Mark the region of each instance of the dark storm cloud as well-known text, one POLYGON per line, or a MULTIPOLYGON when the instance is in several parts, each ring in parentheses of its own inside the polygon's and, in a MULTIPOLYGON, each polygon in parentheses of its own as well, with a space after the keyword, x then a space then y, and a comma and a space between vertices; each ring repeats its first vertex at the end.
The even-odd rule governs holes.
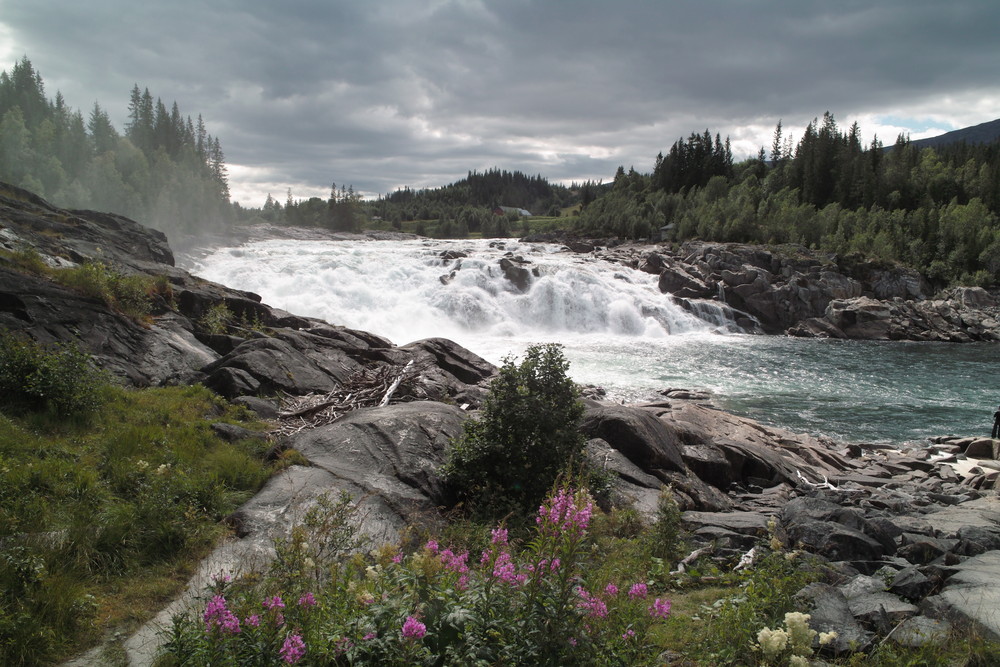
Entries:
POLYGON ((733 137, 735 149, 749 152, 766 143, 778 118, 793 134, 828 109, 843 124, 858 118, 866 135, 897 131, 890 118, 913 119, 944 130, 997 118, 1000 54, 993 35, 1000 13, 992 3, 897 0, 840 3, 793 1, 616 2, 516 0, 360 1, 185 0, 139 3, 120 0, 4 0, 0 14, 0 52, 6 69, 25 54, 42 74, 51 96, 59 89, 70 105, 88 111, 96 99, 123 126, 130 88, 136 83, 191 115, 203 114, 209 131, 220 138, 230 164, 233 195, 257 206, 268 191, 281 199, 289 186, 296 197, 325 194, 332 180, 369 193, 446 184, 474 169, 517 169, 557 180, 610 178, 619 164, 649 171, 655 155, 677 139, 707 128, 733 137))

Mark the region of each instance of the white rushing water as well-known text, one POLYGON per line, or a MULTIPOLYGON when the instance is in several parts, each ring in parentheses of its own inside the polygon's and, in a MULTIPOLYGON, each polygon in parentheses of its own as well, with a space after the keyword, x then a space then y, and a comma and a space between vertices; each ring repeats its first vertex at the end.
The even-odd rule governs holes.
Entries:
POLYGON ((662 339, 672 335, 703 334, 734 329, 717 308, 707 307, 701 320, 658 292, 656 276, 559 250, 557 246, 479 241, 409 241, 313 242, 270 240, 217 251, 188 268, 205 278, 260 294, 266 303, 295 313, 382 335, 399 344, 434 336, 450 338, 494 362, 535 342, 563 341, 572 346, 611 340, 662 339), (523 257, 538 272, 524 294, 505 276, 498 263, 503 256, 523 257), (441 257, 448 251, 465 253, 469 256, 450 260, 441 257))
POLYGON ((536 343, 562 343, 575 381, 604 387, 611 398, 627 401, 651 400, 667 387, 706 390, 714 394, 713 402, 726 409, 797 430, 855 440, 894 441, 951 433, 976 433, 984 429, 976 420, 988 420, 998 400, 993 394, 1000 382, 993 345, 890 344, 808 340, 739 334, 717 303, 698 303, 698 318, 659 292, 656 276, 545 245, 479 241, 305 241, 271 240, 216 250, 198 259, 182 259, 185 268, 208 279, 259 294, 268 305, 384 336, 397 344, 438 336, 451 339, 495 363, 536 343), (538 273, 523 293, 504 277, 498 262, 508 253, 525 258, 538 273), (443 260, 446 251, 468 253, 466 258, 443 260))

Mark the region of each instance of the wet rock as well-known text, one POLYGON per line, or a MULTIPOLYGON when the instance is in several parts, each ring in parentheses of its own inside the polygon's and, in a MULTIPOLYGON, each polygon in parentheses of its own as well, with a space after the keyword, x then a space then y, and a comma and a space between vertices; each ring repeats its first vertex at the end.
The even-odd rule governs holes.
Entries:
POLYGON ((499 266, 505 277, 519 292, 527 292, 530 287, 532 280, 532 273, 527 268, 507 257, 502 257, 499 262, 499 266))

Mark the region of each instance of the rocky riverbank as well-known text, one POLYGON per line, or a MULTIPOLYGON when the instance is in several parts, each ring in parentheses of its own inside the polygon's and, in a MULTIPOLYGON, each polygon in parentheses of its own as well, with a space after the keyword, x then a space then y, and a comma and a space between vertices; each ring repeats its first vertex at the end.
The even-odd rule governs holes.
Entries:
MULTIPOLYGON (((495 367, 452 342, 434 338, 399 347, 381 337, 271 308, 256 295, 208 282, 175 267, 164 236, 119 216, 58 209, 23 191, 2 185, 0 193, 0 326, 44 343, 73 341, 126 383, 138 386, 202 382, 230 400, 242 402, 276 424, 276 446, 297 449, 310 463, 286 469, 230 519, 236 535, 207 560, 189 590, 195 594, 213 571, 258 566, 269 557, 270 538, 284 530, 291 519, 320 494, 343 489, 359 499, 371 534, 393 540, 406 524, 442 522, 439 507, 446 501, 437 472, 449 443, 480 403, 495 367), (149 318, 139 321, 18 265, 11 256, 28 248, 52 267, 99 260, 119 271, 153 275, 170 285, 153 303, 149 318), (281 425, 315 408, 341 410, 319 425, 281 429, 281 425), (368 402, 351 401, 355 387, 371 388, 375 378, 398 379, 368 402), (290 409, 289 397, 313 401, 312 407, 290 409)), ((616 473, 615 501, 652 517, 661 487, 671 485, 696 548, 728 569, 770 536, 832 563, 840 577, 801 593, 817 625, 861 646, 878 636, 919 637, 913 630, 943 631, 949 622, 974 620, 989 636, 1000 638, 1000 623, 994 613, 1000 555, 1000 506, 995 489, 999 466, 993 440, 951 437, 894 448, 878 448, 799 435, 721 412, 703 401, 676 391, 660 403, 625 406, 588 398, 582 426, 594 461, 616 473)), ((660 275, 661 287, 678 299, 700 299, 723 293, 728 304, 765 330, 809 329, 808 321, 827 317, 835 303, 888 298, 894 304, 921 303, 925 287, 913 274, 869 271, 867 280, 834 271, 828 260, 756 249, 692 244, 673 254, 664 249, 589 248, 596 261, 634 262, 660 275)), ((942 301, 962 308, 950 328, 924 338, 996 340, 995 307, 983 291, 967 290, 942 301)), ((133 660, 141 665, 154 648, 156 623, 168 623, 174 605, 127 643, 133 660)), ((853 328, 842 321, 823 335, 884 331, 875 327, 853 328)), ((919 328, 907 325, 905 338, 918 339, 919 328)))
POLYGON ((563 243, 568 252, 590 255, 596 259, 630 266, 658 276, 660 291, 692 310, 698 301, 713 300, 732 310, 734 319, 744 330, 806 337, 957 342, 1000 341, 1000 301, 997 294, 980 288, 953 288, 935 294, 920 273, 908 268, 856 257, 843 257, 815 252, 801 246, 765 247, 692 241, 678 246, 621 244, 612 239, 582 240, 540 235, 526 240, 563 243))

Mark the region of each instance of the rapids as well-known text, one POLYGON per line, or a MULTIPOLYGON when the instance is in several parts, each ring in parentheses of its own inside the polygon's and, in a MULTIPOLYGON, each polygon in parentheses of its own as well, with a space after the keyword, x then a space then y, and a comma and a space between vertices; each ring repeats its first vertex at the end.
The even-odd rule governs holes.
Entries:
POLYGON ((854 441, 894 443, 947 434, 988 434, 1000 395, 1000 370, 995 362, 997 346, 988 344, 887 343, 804 339, 743 334, 717 302, 700 302, 689 312, 659 292, 655 276, 583 255, 561 252, 557 246, 473 240, 365 241, 310 241, 268 240, 221 248, 200 255, 178 258, 183 267, 204 278, 260 294, 266 303, 295 313, 378 334, 400 344, 433 336, 448 337, 496 364, 535 343, 561 342, 575 381, 605 387, 609 398, 630 402, 655 399, 666 387, 711 391, 713 403, 724 409, 797 431, 854 441), (505 278, 498 261, 507 253, 524 257, 537 272, 524 294, 505 278), (442 256, 447 250, 468 256, 448 260, 442 256))

